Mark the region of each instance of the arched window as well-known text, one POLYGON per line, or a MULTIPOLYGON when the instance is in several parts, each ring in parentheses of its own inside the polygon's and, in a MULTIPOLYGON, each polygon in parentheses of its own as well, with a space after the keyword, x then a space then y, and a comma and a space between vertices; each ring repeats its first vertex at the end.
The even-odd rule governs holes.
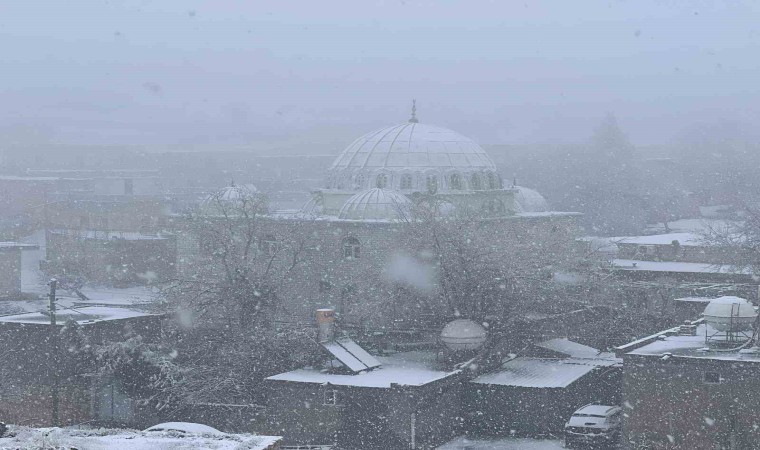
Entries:
POLYGON ((402 174, 400 180, 400 189, 403 190, 408 190, 412 189, 413 179, 411 174, 402 174))
POLYGON ((382 189, 386 188, 388 185, 388 178, 387 174, 379 174, 376 179, 376 187, 382 189))
POLYGON ((450 176, 450 188, 454 190, 461 190, 462 188, 462 180, 460 175, 456 173, 455 173, 450 176))
POLYGON ((497 189, 497 181, 495 176, 493 172, 488 172, 487 174, 488 188, 494 190, 492 189, 497 189))
POLYGON ((259 247, 262 252, 266 255, 270 256, 274 256, 277 252, 279 248, 279 243, 274 235, 269 234, 264 236, 264 237, 260 242, 259 247))
POLYGON ((426 181, 427 189, 429 193, 433 194, 437 192, 438 188, 438 177, 435 175, 428 175, 426 181))
POLYGON ((365 184, 365 179, 364 175, 360 174, 355 176, 354 183, 354 189, 357 190, 363 189, 365 184))
POLYGON ((346 259, 356 259, 360 257, 361 251, 361 245, 358 239, 354 237, 348 237, 343 240, 343 257, 346 259))
POLYGON ((482 188, 481 178, 480 178, 479 174, 475 173, 474 172, 471 176, 470 183, 472 191, 473 190, 481 190, 482 188))

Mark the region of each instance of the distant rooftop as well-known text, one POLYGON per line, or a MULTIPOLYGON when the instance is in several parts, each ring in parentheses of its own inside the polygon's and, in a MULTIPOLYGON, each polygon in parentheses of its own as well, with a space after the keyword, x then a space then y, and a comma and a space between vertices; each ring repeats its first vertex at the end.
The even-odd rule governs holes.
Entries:
POLYGON ((724 274, 751 275, 751 270, 747 268, 742 268, 730 265, 720 265, 705 263, 658 261, 630 260, 626 259, 615 259, 611 262, 614 268, 627 271, 656 272, 685 273, 701 273, 724 274))
MULTIPOLYGON (((57 311, 57 323, 60 327, 67 322, 72 320, 81 326, 98 322, 120 320, 142 317, 157 316, 157 314, 145 313, 124 308, 100 306, 94 306, 92 307, 84 307, 73 309, 67 308, 63 308, 57 311)), ((25 324, 41 324, 50 325, 50 319, 47 313, 38 312, 20 314, 5 316, 0 316, 0 324, 6 323, 25 324)))
POLYGON ((0 241, 0 250, 5 249, 36 249, 40 247, 35 244, 21 243, 17 242, 5 241, 0 241))

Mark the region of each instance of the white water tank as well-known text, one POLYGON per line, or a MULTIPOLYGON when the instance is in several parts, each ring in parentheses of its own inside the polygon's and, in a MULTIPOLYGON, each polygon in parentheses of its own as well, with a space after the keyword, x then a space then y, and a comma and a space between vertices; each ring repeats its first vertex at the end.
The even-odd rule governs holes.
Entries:
POLYGON ((457 319, 447 324, 443 329, 441 333, 441 340, 451 351, 460 351, 477 350, 486 342, 487 332, 483 326, 472 320, 468 319, 457 319))
POLYGON ((751 330, 757 314, 752 303, 742 298, 734 296, 724 296, 711 300, 705 309, 703 314, 706 323, 716 330, 721 331, 746 331, 751 330))

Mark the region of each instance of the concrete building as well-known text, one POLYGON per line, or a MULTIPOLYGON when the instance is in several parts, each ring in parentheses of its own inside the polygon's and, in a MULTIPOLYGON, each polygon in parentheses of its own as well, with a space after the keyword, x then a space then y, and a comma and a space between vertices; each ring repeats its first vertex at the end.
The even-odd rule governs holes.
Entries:
POLYGON ((561 435, 567 420, 578 407, 591 403, 609 405, 620 404, 621 361, 614 354, 601 352, 596 349, 565 339, 558 338, 533 344, 526 350, 503 363, 500 368, 470 380, 466 387, 466 402, 463 410, 468 420, 468 430, 477 436, 542 435, 561 435))
POLYGON ((22 251, 36 249, 36 245, 14 242, 0 242, 0 298, 8 298, 16 296, 22 292, 22 251))
POLYGON ((153 420, 152 412, 141 408, 116 380, 105 379, 95 376, 96 371, 88 365, 77 366, 68 359, 63 360, 56 366, 51 352, 53 341, 50 334, 57 333, 62 341, 72 326, 78 328, 90 343, 120 342, 137 333, 149 342, 157 339, 161 331, 163 316, 121 308, 92 306, 72 309, 61 309, 57 315, 57 325, 53 327, 47 314, 37 312, 4 316, 0 317, 0 346, 5 349, 0 360, 0 414, 7 422, 19 424, 46 426, 51 424, 52 393, 55 383, 54 370, 60 381, 59 399, 60 423, 66 425, 95 421, 115 424, 144 425, 153 420))
POLYGON ((756 449, 760 440, 760 420, 756 413, 760 398, 760 355, 752 329, 756 314, 751 304, 737 297, 724 297, 712 301, 705 310, 705 318, 649 336, 617 348, 616 353, 623 358, 624 442, 627 448, 640 448, 644 445, 678 449, 756 449))

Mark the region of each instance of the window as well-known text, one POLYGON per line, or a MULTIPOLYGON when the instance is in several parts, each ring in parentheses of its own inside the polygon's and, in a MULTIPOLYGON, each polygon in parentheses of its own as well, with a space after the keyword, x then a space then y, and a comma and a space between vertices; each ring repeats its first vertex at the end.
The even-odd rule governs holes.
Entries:
POLYGON ((482 188, 481 178, 480 178, 479 174, 475 173, 473 173, 471 177, 470 183, 473 190, 481 190, 482 188))
POLYGON ((488 188, 491 189, 497 189, 497 181, 495 176, 492 172, 488 172, 487 175, 488 188))
POLYGON ((355 179, 354 180, 354 189, 356 190, 363 189, 365 184, 365 179, 364 175, 359 174, 361 175, 356 175, 355 179))
POLYGON ((385 174, 381 174, 377 176, 376 183, 376 187, 382 189, 386 188, 388 185, 388 176, 385 174))
POLYGON ((407 190, 412 189, 413 179, 411 174, 405 174, 401 176, 400 181, 400 189, 405 190, 407 190))
POLYGON ((359 241, 354 237, 349 237, 343 240, 343 257, 346 259, 356 259, 360 257, 361 245, 359 241))
POLYGON ((721 380, 721 378, 719 372, 712 372, 708 371, 703 374, 703 381, 708 384, 720 384, 721 380))
POLYGON ((131 179, 124 179, 124 191, 125 195, 133 195, 134 193, 134 187, 133 180, 131 179))
POLYGON ((428 193, 432 194, 436 193, 438 189, 438 177, 435 175, 428 175, 426 181, 428 193))
POLYGON ((269 256, 273 256, 277 253, 278 249, 278 243, 276 239, 273 235, 267 235, 260 241, 260 250, 269 256))
POLYGON ((336 406, 341 404, 340 398, 340 394, 338 390, 331 389, 324 391, 323 404, 329 406, 336 406))
POLYGON ((462 188, 462 182, 461 177, 460 175, 455 173, 450 176, 450 188, 454 190, 461 190, 462 188))

